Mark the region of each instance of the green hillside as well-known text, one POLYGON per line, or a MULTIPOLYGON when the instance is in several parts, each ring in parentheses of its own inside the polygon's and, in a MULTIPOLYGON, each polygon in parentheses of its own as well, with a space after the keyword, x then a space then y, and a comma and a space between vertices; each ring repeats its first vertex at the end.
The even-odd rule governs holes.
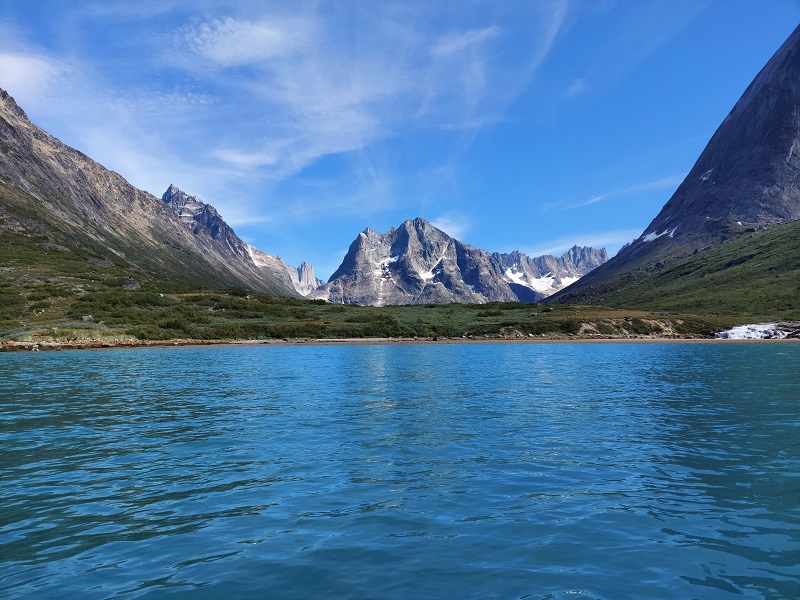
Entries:
POLYGON ((744 320, 800 320, 800 222, 792 222, 741 235, 691 256, 651 268, 645 268, 634 261, 625 270, 602 279, 595 285, 565 298, 566 302, 601 304, 607 306, 666 311, 689 311, 698 313, 741 316, 744 320))

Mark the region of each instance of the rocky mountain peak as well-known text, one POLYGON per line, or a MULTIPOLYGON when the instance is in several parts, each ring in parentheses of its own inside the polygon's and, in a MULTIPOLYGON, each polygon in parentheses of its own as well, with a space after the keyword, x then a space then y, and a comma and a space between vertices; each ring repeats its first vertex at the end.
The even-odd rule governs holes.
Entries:
POLYGON ((597 251, 590 248, 572 249, 573 259, 581 264, 571 264, 567 255, 559 259, 552 257, 530 258, 518 252, 507 255, 493 254, 458 241, 422 218, 415 218, 381 235, 367 228, 351 245, 342 263, 329 281, 309 296, 335 302, 368 305, 448 303, 483 303, 493 301, 513 301, 534 302, 576 280, 606 255, 605 250, 597 251))
POLYGON ((322 284, 314 275, 312 266, 304 262, 299 269, 286 265, 280 258, 266 253, 242 241, 224 220, 213 206, 205 203, 197 197, 187 194, 172 183, 161 198, 186 226, 190 228, 195 236, 211 238, 226 248, 231 255, 248 262, 258 269, 268 272, 276 276, 283 283, 301 294, 305 295, 322 284))
POLYGON ((15 116, 17 118, 29 122, 28 116, 23 109, 19 107, 15 100, 8 92, 1 88, 0 89, 0 112, 15 116))
POLYGON ((324 283, 316 277, 312 265, 303 262, 295 269, 292 267, 287 267, 290 271, 295 289, 305 297, 324 283), (291 273, 292 269, 295 272, 291 273))
POLYGON ((800 28, 798 26, 757 75, 716 131, 683 182, 640 236, 621 250, 616 256, 572 288, 557 295, 553 300, 564 302, 590 301, 601 302, 604 296, 619 291, 621 281, 643 280, 673 262, 718 245, 727 240, 771 226, 800 220, 800 28))
POLYGON ((690 249, 702 248, 752 229, 800 219, 800 27, 798 27, 754 79, 712 137, 690 172, 671 198, 641 236, 633 242, 629 250, 634 252, 657 246, 689 245, 690 249))
POLYGON ((232 253, 242 258, 250 257, 246 246, 219 214, 214 207, 204 202, 195 196, 190 196, 172 184, 162 196, 163 202, 177 215, 179 219, 191 229, 196 236, 207 236, 221 243, 232 253))
POLYGON ((4 188, 14 192, 0 195, 0 213, 5 219, 53 239, 64 240, 64 248, 71 244, 95 248, 98 254, 110 254, 147 275, 215 286, 244 287, 281 295, 296 295, 284 271, 278 273, 258 268, 244 251, 242 243, 213 209, 172 185, 162 200, 131 185, 120 175, 109 170, 80 152, 64 144, 29 121, 25 113, 7 92, 0 90, 0 179, 4 188))

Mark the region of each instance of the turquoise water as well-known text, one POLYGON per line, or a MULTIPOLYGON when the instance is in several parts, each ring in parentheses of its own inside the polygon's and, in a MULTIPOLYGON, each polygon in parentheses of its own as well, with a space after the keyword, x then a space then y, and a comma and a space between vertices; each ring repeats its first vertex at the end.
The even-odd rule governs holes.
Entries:
POLYGON ((610 344, 227 347, 156 349, 0 355, 2 506, 0 514, 0 596, 16 598, 493 598, 578 599, 800 598, 800 344, 610 344))

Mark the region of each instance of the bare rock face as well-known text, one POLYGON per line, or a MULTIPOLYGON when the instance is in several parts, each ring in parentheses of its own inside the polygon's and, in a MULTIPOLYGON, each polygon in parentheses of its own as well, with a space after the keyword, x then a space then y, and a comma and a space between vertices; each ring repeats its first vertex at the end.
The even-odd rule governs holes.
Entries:
POLYGON ((772 225, 800 220, 800 27, 798 27, 759 73, 719 127, 681 185, 640 237, 619 252, 614 258, 570 289, 552 298, 561 302, 602 301, 604 287, 619 288, 619 283, 605 284, 613 278, 639 279, 675 260, 703 250, 737 236, 772 225))
POLYGON ((574 246, 559 258, 548 255, 532 258, 517 251, 507 254, 492 254, 504 268, 504 276, 521 301, 526 301, 531 290, 546 297, 570 285, 608 260, 606 249, 574 246))
POLYGON ((162 196, 163 201, 181 221, 192 231, 193 235, 199 238, 213 239, 232 256, 247 260, 251 259, 247 246, 224 220, 213 206, 205 203, 195 196, 190 196, 171 184, 167 190, 162 196))
POLYGON ((301 268, 289 267, 278 257, 270 255, 244 242, 224 220, 213 206, 205 203, 195 196, 191 196, 171 184, 162 197, 163 201, 181 221, 197 238, 213 240, 227 252, 233 262, 240 261, 255 267, 269 277, 278 281, 302 295, 306 295, 321 284, 313 275, 313 268, 305 262, 301 268), (304 280, 299 272, 302 267, 304 280), (305 274, 310 271, 310 278, 305 274))
POLYGON ((314 277, 313 267, 305 262, 298 268, 288 266, 278 257, 270 255, 246 243, 237 236, 234 231, 223 219, 215 208, 196 197, 189 195, 171 184, 162 197, 163 201, 192 232, 196 237, 213 239, 230 254, 231 259, 250 263, 270 276, 304 296, 323 283, 314 277))
POLYGON ((303 261, 298 268, 287 266, 286 268, 295 289, 303 296, 307 296, 319 287, 325 283, 315 276, 313 266, 303 261))
POLYGON ((367 229, 356 238, 340 266, 327 283, 312 293, 310 297, 341 303, 378 306, 400 304, 515 302, 536 302, 571 278, 585 273, 591 261, 606 260, 605 250, 575 249, 569 251, 583 258, 584 264, 567 266, 568 258, 543 257, 532 259, 519 253, 506 255, 492 254, 454 239, 420 217, 382 234, 367 229))
MULTIPOLYGON (((296 296, 293 287, 270 272, 257 268, 235 243, 235 234, 222 233, 226 226, 219 218, 219 229, 215 229, 212 209, 208 209, 206 217, 194 221, 206 228, 196 233, 195 228, 187 225, 188 212, 178 217, 169 205, 150 194, 134 187, 118 174, 108 170, 82 153, 67 146, 34 125, 7 92, 0 90, 0 192, 0 221, 19 230, 72 241, 76 245, 112 253, 122 263, 127 263, 150 275, 212 285, 251 288, 279 295, 296 296)), ((187 211, 194 210, 187 204, 187 211)))

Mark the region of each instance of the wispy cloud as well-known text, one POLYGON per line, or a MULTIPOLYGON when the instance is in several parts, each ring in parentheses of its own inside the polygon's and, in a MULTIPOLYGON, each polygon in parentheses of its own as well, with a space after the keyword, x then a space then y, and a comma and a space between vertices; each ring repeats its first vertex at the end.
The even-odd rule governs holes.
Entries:
POLYGON ((571 97, 577 96, 583 94, 587 90, 587 86, 586 82, 582 79, 574 79, 569 85, 566 90, 566 96, 571 97))
POLYGON ((446 56, 458 55, 467 50, 469 50, 479 46, 488 40, 499 35, 501 30, 497 25, 493 26, 445 36, 436 44, 432 50, 433 55, 446 56))
MULTIPOLYGON (((87 3, 84 10, 60 9, 76 33, 134 22, 138 32, 125 39, 126 51, 141 45, 133 63, 104 62, 74 46, 53 54, 25 31, 0 31, 0 81, 25 107, 35 110, 42 123, 60 121, 65 141, 94 156, 141 187, 157 193, 171 181, 222 206, 245 179, 250 190, 259 187, 264 198, 245 209, 228 211, 257 218, 272 189, 331 156, 354 173, 339 179, 358 186, 329 192, 331 205, 345 205, 349 198, 370 197, 362 203, 374 211, 396 202, 385 183, 406 175, 396 172, 397 161, 373 159, 380 143, 402 138, 412 140, 437 135, 437 153, 413 170, 434 170, 458 161, 481 130, 501 122, 550 50, 565 18, 566 0, 543 1, 522 9, 490 4, 475 12, 456 5, 388 3, 378 8, 353 5, 344 10, 334 4, 264 2, 256 6, 204 0, 199 3, 177 0, 137 5, 113 0, 87 3), (514 18, 521 12, 527 22, 521 28, 514 18)), ((321 204, 300 192, 282 201, 279 210, 300 215, 321 204)))
MULTIPOLYGON (((621 35, 610 35, 603 38, 599 44, 587 44, 583 72, 566 87, 566 96, 573 96, 588 90, 603 90, 615 85, 635 71, 696 19, 710 6, 712 0, 698 0, 690 3, 644 2, 630 4, 624 20, 613 23, 621 35)), ((614 3, 604 5, 597 3, 591 9, 603 13, 614 3)))
POLYGON ((189 50, 204 60, 220 67, 238 67, 290 55, 301 51, 317 31, 315 20, 299 17, 253 21, 240 20, 229 17, 214 19, 186 26, 179 30, 181 42, 189 50))
POLYGON ((55 58, 42 53, 8 50, 0 50, 0 86, 8 90, 17 98, 20 103, 39 98, 46 92, 54 88, 60 81, 67 77, 70 69, 67 64, 55 58))
MULTIPOLYGON (((457 4, 386 3, 379 8, 351 5, 344 11, 331 3, 264 3, 249 6, 204 0, 198 3, 176 0, 138 7, 113 0, 90 3, 81 12, 62 7, 73 31, 82 34, 97 28, 136 25, 123 46, 137 58, 122 62, 84 53, 80 46, 59 47, 57 56, 27 32, 0 36, 0 85, 8 88, 26 109, 35 108, 38 123, 60 122, 59 137, 158 196, 171 182, 215 205, 233 225, 319 219, 326 214, 367 216, 415 201, 398 194, 398 181, 412 181, 420 192, 418 206, 441 212, 441 181, 420 183, 420 172, 454 172, 456 163, 482 130, 503 121, 511 104, 526 88, 555 43, 567 12, 567 0, 542 1, 520 9, 486 2, 482 9, 465 11, 457 4), (390 141, 403 138, 407 147, 402 158, 383 156, 390 141), (414 146, 435 137, 435 146, 420 148, 425 160, 407 159, 415 154, 414 146), (303 180, 328 185, 319 190, 303 187, 303 180), (341 170, 315 168, 327 161, 341 170), (515 17, 524 14, 524 27, 515 17)), ((471 225, 462 215, 444 213, 436 220, 450 235, 463 236, 471 225)))
POLYGON ((431 220, 431 224, 457 240, 463 241, 465 235, 469 232, 472 227, 472 222, 469 216, 453 211, 449 211, 431 220))
POLYGON ((564 2, 555 2, 548 10, 537 8, 536 35, 523 38, 518 30, 512 36, 496 24, 470 28, 458 20, 458 10, 392 6, 383 11, 349 11, 345 19, 339 12, 295 5, 295 10, 273 8, 248 18, 225 16, 192 21, 178 29, 165 55, 167 63, 208 84, 224 85, 229 98, 252 98, 252 103, 236 101, 238 108, 251 113, 247 131, 231 131, 210 154, 240 169, 257 169, 278 180, 294 175, 322 157, 362 150, 377 142, 417 130, 473 131, 499 122, 506 107, 527 84, 533 71, 547 54, 564 17, 564 2), (509 44, 528 44, 530 59, 523 64, 505 65, 501 50, 509 44))
POLYGON ((613 199, 633 196, 659 190, 672 189, 678 186, 683 181, 684 175, 673 175, 652 181, 640 183, 580 199, 565 200, 553 203, 547 204, 543 206, 543 211, 563 211, 583 207, 600 202, 613 199))

